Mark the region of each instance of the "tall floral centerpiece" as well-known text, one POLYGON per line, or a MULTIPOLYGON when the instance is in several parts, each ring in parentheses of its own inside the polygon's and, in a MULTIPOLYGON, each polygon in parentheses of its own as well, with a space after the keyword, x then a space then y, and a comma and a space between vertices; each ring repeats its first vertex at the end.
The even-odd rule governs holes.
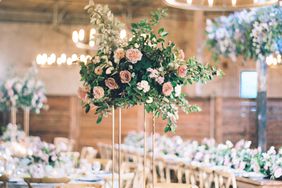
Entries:
POLYGON ((85 111, 88 112, 92 107, 96 107, 96 113, 98 117, 97 123, 100 123, 103 117, 108 115, 112 107, 119 108, 128 108, 142 103, 148 113, 152 112, 156 117, 160 116, 168 122, 165 131, 175 131, 178 117, 178 106, 187 113, 200 110, 197 106, 189 104, 181 90, 184 85, 191 84, 197 82, 205 82, 212 79, 218 72, 216 68, 212 66, 200 63, 194 58, 186 60, 183 50, 178 49, 173 42, 166 42, 167 31, 163 28, 158 29, 156 34, 153 29, 166 14, 165 10, 159 10, 151 14, 151 18, 143 20, 138 23, 133 23, 131 26, 132 37, 127 41, 122 41, 118 36, 121 29, 122 25, 112 14, 107 6, 97 5, 89 5, 87 10, 91 17, 91 23, 96 27, 99 34, 96 38, 99 40, 99 49, 96 55, 86 63, 82 62, 80 71, 81 79, 84 83, 79 92, 84 104, 85 111))
MULTIPOLYGON (((166 10, 159 10, 152 13, 150 19, 141 20, 140 22, 131 24, 131 37, 127 40, 120 40, 119 33, 123 26, 113 15, 107 6, 97 5, 93 3, 86 7, 91 19, 91 22, 97 31, 96 44, 100 47, 95 56, 88 60, 87 63, 81 62, 80 64, 81 68, 80 72, 83 85, 79 91, 86 112, 93 108, 98 116, 97 123, 101 122, 103 117, 108 115, 112 110, 112 141, 113 147, 112 154, 114 167, 114 135, 115 127, 114 109, 119 108, 119 125, 118 130, 119 134, 119 147, 121 143, 121 109, 131 107, 137 105, 144 105, 144 132, 146 132, 146 113, 152 113, 154 117, 160 117, 167 121, 165 132, 176 130, 179 107, 187 113, 200 110, 197 106, 189 104, 181 90, 184 85, 210 80, 219 73, 216 68, 212 66, 199 63, 196 59, 191 58, 185 61, 185 56, 183 51, 177 48, 173 42, 167 42, 166 39, 168 32, 163 28, 156 29, 159 22, 166 14, 166 10)), ((146 137, 144 143, 144 166, 146 166, 146 137)), ((120 170, 121 154, 119 148, 119 177, 121 176, 120 170)), ((143 185, 145 188, 145 167, 143 172, 144 180, 143 185)), ((154 119, 153 130, 155 126, 155 118, 154 119)), ((119 185, 121 185, 120 177, 119 179, 119 185)))
POLYGON ((1 111, 5 111, 10 110, 10 120, 12 124, 16 124, 16 120, 17 102, 19 97, 19 93, 21 89, 21 81, 19 78, 15 77, 16 78, 9 79, 5 81, 4 82, 0 87, 0 109, 1 111))
POLYGON ((30 70, 25 77, 21 79, 16 77, 11 79, 6 80, 0 87, 0 109, 2 110, 11 109, 11 123, 16 125, 16 108, 20 108, 24 110, 24 128, 27 135, 29 131, 29 117, 30 111, 34 111, 36 113, 40 113, 40 110, 47 107, 47 98, 45 92, 45 88, 43 82, 37 79, 34 70, 30 70))
POLYGON ((257 120, 259 144, 265 151, 266 147, 266 111, 267 107, 266 103, 267 97, 266 93, 267 83, 267 60, 276 58, 281 60, 282 52, 282 9, 279 5, 270 7, 255 9, 248 11, 237 12, 226 17, 225 16, 217 18, 214 21, 208 20, 206 30, 208 39, 207 43, 216 60, 220 56, 231 59, 232 61, 236 61, 238 56, 241 56, 245 59, 250 60, 254 60, 257 62, 258 82, 257 107, 257 120))

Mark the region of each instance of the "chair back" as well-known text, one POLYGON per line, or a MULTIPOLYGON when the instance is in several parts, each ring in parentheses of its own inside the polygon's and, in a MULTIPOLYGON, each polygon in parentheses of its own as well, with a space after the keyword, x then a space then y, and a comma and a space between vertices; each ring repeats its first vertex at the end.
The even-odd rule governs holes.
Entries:
POLYGON ((197 186, 184 184, 174 183, 157 183, 159 184, 155 184, 155 188, 197 188, 197 186))
POLYGON ((199 187, 202 188, 209 188, 213 187, 215 175, 214 174, 214 170, 212 168, 204 167, 198 167, 200 178, 200 182, 199 187))
MULTIPOLYGON (((124 188, 132 188, 133 186, 134 173, 123 173, 121 176, 121 185, 122 183, 121 187, 124 188)), ((105 188, 111 188, 112 186, 112 176, 107 176, 109 177, 105 177, 104 180, 105 184, 104 185, 105 188)), ((116 173, 114 176, 114 182, 118 182, 118 176, 116 173)))
POLYGON ((237 186, 236 179, 234 174, 230 172, 221 170, 215 170, 214 173, 215 177, 214 182, 215 180, 215 188, 237 188, 237 186))
POLYGON ((81 159, 85 159, 89 162, 92 163, 93 159, 95 159, 97 155, 97 150, 93 147, 83 147, 81 151, 81 155, 80 157, 81 159))
POLYGON ((109 172, 111 170, 112 166, 112 160, 106 159, 96 158, 92 160, 92 164, 93 163, 97 162, 100 163, 101 167, 101 170, 107 171, 109 172))
POLYGON ((65 152, 69 152, 73 151, 75 141, 74 143, 74 140, 68 138, 62 137, 57 137, 55 138, 54 139, 54 144, 59 151, 65 152))
POLYGON ((200 175, 199 171, 198 166, 197 166, 190 164, 186 164, 185 167, 185 176, 186 184, 195 185, 200 185, 201 181, 200 180, 200 175))
POLYGON ((101 188, 103 187, 102 184, 94 183, 71 183, 67 184, 64 184, 56 186, 55 188, 101 188))

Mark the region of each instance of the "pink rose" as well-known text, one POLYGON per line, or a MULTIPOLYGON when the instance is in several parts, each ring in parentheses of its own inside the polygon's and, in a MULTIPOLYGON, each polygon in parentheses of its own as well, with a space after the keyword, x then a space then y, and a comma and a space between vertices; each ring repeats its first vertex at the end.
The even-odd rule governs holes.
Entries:
POLYGON ((98 86, 97 86, 93 88, 93 94, 95 99, 102 99, 100 98, 104 97, 104 89, 102 87, 98 86))
POLYGON ((179 58, 182 60, 186 59, 185 58, 185 54, 183 50, 181 50, 183 49, 179 50, 179 58))
POLYGON ((160 84, 163 84, 164 80, 164 77, 159 77, 155 80, 160 84))
POLYGON ((114 57, 115 63, 118 63, 121 59, 125 57, 125 53, 124 49, 120 48, 118 48, 114 53, 114 57))
POLYGON ((129 61, 134 64, 135 64, 142 59, 142 53, 137 49, 130 49, 126 51, 126 56, 129 61))
POLYGON ((183 78, 186 77, 187 71, 187 66, 185 65, 180 65, 178 69, 178 73, 179 77, 183 78))
POLYGON ((96 73, 94 74, 101 75, 102 75, 103 71, 104 70, 100 67, 96 67, 94 71, 96 73))
POLYGON ((131 78, 131 73, 129 71, 125 70, 123 71, 121 71, 120 74, 121 82, 124 83, 129 83, 130 82, 132 77, 131 78))
POLYGON ((118 86, 114 78, 109 78, 105 80, 105 84, 109 89, 113 90, 114 89, 118 89, 118 86))
POLYGON ((165 96, 167 96, 171 95, 172 91, 173 91, 173 87, 171 83, 172 82, 168 82, 164 83, 162 87, 162 91, 165 96))

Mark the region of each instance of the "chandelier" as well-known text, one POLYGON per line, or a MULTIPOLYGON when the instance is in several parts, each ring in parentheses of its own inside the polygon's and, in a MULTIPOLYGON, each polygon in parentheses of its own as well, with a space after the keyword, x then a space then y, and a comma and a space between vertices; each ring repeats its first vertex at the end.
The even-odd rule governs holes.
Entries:
POLYGON ((58 56, 54 53, 53 53, 49 55, 46 53, 41 53, 43 54, 38 54, 36 58, 36 64, 39 66, 43 67, 60 66, 65 66, 65 65, 69 66, 74 65, 77 60, 79 60, 86 63, 89 58, 91 59, 91 56, 87 55, 79 55, 75 54, 75 53, 69 56, 68 56, 64 53, 58 56))
MULTIPOLYGON (((82 29, 73 31, 72 35, 72 39, 75 44, 78 48, 89 50, 94 50, 94 51, 98 49, 98 46, 95 44, 96 30, 95 28, 91 28, 90 30, 86 30, 82 29)), ((125 39, 127 35, 127 33, 125 29, 122 29, 120 32, 120 39, 125 39)))
POLYGON ((214 11, 233 11, 245 8, 249 8, 267 6, 275 4, 279 3, 278 2, 278 0, 201 0, 203 1, 195 0, 163 0, 163 2, 167 5, 171 7, 188 10, 193 10, 214 11))

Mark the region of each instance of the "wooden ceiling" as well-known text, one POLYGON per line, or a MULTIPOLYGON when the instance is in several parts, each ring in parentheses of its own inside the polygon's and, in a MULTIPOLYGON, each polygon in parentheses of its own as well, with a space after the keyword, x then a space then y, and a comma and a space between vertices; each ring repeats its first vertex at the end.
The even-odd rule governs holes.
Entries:
MULTIPOLYGON (((48 23, 71 24, 85 24, 89 23, 88 17, 84 10, 84 6, 88 4, 88 0, 0 0, 0 21, 4 22, 31 22, 48 23)), ((148 15, 148 12, 161 7, 165 7, 161 0, 94 0, 95 3, 108 4, 115 15, 118 15, 130 17, 138 17, 148 15)), ((187 12, 174 9, 172 12, 178 11, 183 13, 187 16, 187 12)))

